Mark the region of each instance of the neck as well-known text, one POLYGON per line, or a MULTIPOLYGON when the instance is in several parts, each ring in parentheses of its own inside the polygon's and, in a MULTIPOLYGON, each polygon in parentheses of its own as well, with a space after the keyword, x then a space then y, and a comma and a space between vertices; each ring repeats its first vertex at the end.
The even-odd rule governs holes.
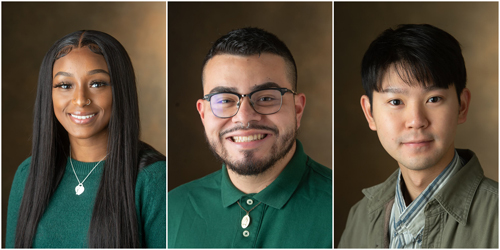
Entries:
POLYGON ((107 132, 95 137, 88 139, 81 139, 69 136, 71 149, 71 157, 77 161, 86 162, 97 162, 103 159, 107 154, 107 140, 108 136, 107 132))
POLYGON ((287 154, 281 159, 276 162, 273 166, 263 173, 256 175, 248 176, 240 175, 236 173, 228 168, 227 169, 229 177, 234 186, 241 191, 247 194, 252 193, 258 193, 264 189, 272 183, 276 179, 286 166, 293 156, 295 152, 296 148, 296 142, 294 142, 293 146, 287 154))
POLYGON ((414 170, 408 168, 400 164, 401 173, 403 178, 406 189, 402 188, 403 193, 405 200, 406 205, 408 205, 420 195, 427 187, 448 165, 453 159, 454 155, 454 147, 452 147, 439 162, 435 165, 424 169, 414 170))

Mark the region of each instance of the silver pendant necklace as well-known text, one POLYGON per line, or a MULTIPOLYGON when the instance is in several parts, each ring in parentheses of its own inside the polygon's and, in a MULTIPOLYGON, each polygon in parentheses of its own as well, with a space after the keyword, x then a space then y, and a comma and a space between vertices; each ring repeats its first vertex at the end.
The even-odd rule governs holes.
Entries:
POLYGON ((71 146, 70 149, 70 163, 75 176, 79 184, 75 187, 76 196, 77 195, 81 195, 85 190, 83 184, 85 181, 99 164, 108 156, 108 154, 96 164, 86 177, 85 177, 83 181, 80 182, 80 181, 75 171, 74 167, 72 163, 71 150, 71 146))
POLYGON ((260 202, 251 209, 247 211, 247 210, 243 208, 239 202, 240 201, 237 201, 238 205, 246 212, 246 215, 242 218, 241 223, 241 227, 244 229, 248 227, 251 221, 249 214, 249 213, 259 205, 263 202, 260 202))

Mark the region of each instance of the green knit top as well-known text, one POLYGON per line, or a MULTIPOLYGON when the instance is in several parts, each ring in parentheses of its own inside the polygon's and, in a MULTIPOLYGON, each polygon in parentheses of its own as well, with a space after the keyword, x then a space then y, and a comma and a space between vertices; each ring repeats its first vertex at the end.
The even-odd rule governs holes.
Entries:
MULTIPOLYGON (((75 187, 79 185, 68 159, 64 175, 57 189, 54 193, 42 217, 39 222, 32 246, 36 248, 88 248, 88 231, 93 210, 95 197, 99 186, 100 178, 103 172, 104 161, 100 163, 83 183, 85 190, 81 195, 76 195, 75 187)), ((142 247, 159 248, 166 248, 166 161, 159 161, 143 168, 138 174, 135 191, 135 201, 142 247)), ((6 238, 6 248, 14 247, 17 222, 20 206, 31 161, 31 157, 23 162, 18 168, 14 178, 9 199, 7 219, 6 238)), ((75 171, 81 182, 98 162, 89 163, 72 160, 75 171)))

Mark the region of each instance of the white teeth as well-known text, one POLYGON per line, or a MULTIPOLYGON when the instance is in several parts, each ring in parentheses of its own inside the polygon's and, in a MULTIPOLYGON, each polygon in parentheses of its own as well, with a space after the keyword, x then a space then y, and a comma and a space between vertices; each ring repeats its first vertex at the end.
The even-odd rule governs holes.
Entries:
POLYGON ((236 136, 232 137, 233 141, 236 142, 249 142, 257 140, 259 140, 265 137, 263 134, 254 134, 256 135, 244 136, 236 136))
POLYGON ((84 116, 76 116, 78 115, 71 114, 72 117, 79 119, 87 119, 92 117, 96 115, 95 114, 84 116))

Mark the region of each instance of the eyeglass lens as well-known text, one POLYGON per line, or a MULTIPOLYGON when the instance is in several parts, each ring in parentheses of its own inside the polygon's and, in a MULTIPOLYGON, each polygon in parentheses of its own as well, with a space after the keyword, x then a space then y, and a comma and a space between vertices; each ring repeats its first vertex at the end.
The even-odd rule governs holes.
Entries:
MULTIPOLYGON (((282 101, 282 96, 280 91, 275 89, 268 89, 266 90, 261 90, 253 93, 250 100, 253 107, 256 112, 264 115, 276 113, 280 110, 282 101)), ((218 117, 224 118, 233 116, 238 112, 239 106, 238 104, 239 100, 239 96, 235 94, 229 93, 220 93, 212 96, 210 102, 211 108, 213 113, 218 117)))

